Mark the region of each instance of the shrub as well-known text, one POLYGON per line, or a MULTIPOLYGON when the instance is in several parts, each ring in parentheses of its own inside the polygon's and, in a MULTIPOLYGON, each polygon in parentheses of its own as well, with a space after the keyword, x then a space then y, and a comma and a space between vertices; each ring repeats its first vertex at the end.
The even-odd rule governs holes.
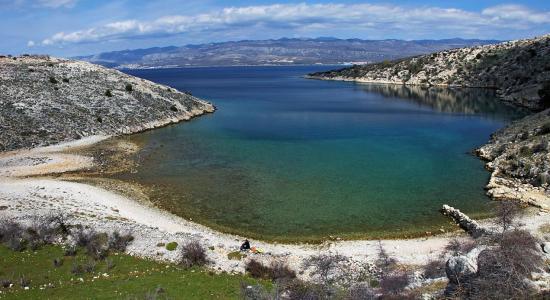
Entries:
POLYGON ((427 264, 423 267, 423 276, 426 278, 436 278, 445 277, 446 273, 445 272, 445 261, 441 259, 430 259, 427 264))
POLYGON ((269 268, 253 258, 246 263, 245 268, 246 272, 248 272, 253 278, 264 279, 268 279, 269 277, 270 272, 269 268))
POLYGON ((128 83, 127 85, 126 83, 125 90, 128 92, 132 92, 133 90, 133 89, 132 85, 128 83))
POLYGON ((109 249, 112 250, 120 252, 124 252, 129 244, 134 240, 134 237, 130 234, 122 235, 117 231, 115 231, 109 238, 109 249))
POLYGON ((521 147, 520 147, 519 151, 519 155, 522 156, 527 157, 525 156, 530 156, 534 153, 533 152, 529 146, 525 145, 521 147))
POLYGON ((86 250, 87 255, 97 260, 105 258, 107 256, 109 248, 108 241, 108 235, 105 233, 97 233, 93 230, 87 231, 80 228, 75 234, 77 246, 84 247, 86 250))
POLYGON ((83 267, 79 264, 77 263, 79 262, 74 261, 71 267, 71 273, 75 275, 79 275, 84 273, 83 267))
POLYGON ((516 225, 516 218, 520 215, 521 211, 521 207, 516 203, 512 201, 501 201, 497 206, 495 212, 495 224, 499 226, 502 230, 504 232, 516 225))
POLYGON ((532 272, 541 271, 544 265, 544 261, 541 255, 537 239, 528 232, 524 230, 515 229, 506 231, 502 234, 499 240, 493 245, 480 253, 478 257, 478 272, 464 281, 459 288, 454 291, 454 297, 463 298, 486 299, 527 299, 531 297, 533 293, 525 279, 530 277, 532 272))
POLYGON ((52 76, 50 77, 49 78, 49 82, 53 84, 57 84, 58 82, 56 78, 52 76))
POLYGON ((63 78, 62 81, 66 83, 69 83, 69 79, 67 78, 63 78))
POLYGON ((312 268, 311 275, 318 278, 322 284, 326 284, 332 282, 337 279, 335 278, 342 269, 342 263, 346 261, 346 258, 340 255, 336 254, 335 255, 329 254, 321 254, 319 255, 313 256, 306 260, 303 265, 305 269, 312 268))
POLYGON ((113 95, 111 91, 112 90, 107 89, 109 90, 106 90, 105 95, 106 96, 108 97, 112 97, 113 95))
POLYGON ((380 287, 383 293, 394 294, 400 294, 409 283, 409 277, 407 273, 403 272, 395 272, 397 273, 387 275, 382 277, 380 281, 380 287))
POLYGON ((208 261, 205 248, 197 241, 192 241, 182 246, 181 253, 182 259, 180 263, 187 267, 198 266, 202 266, 207 265, 208 261))
POLYGON ((108 254, 108 240, 107 234, 103 233, 94 234, 85 247, 86 249, 86 254, 96 260, 100 260, 105 258, 108 254))
POLYGON ((460 240, 456 238, 453 238, 445 247, 445 251, 451 253, 451 255, 455 256, 467 253, 473 249, 476 245, 475 241, 474 241, 470 239, 466 239, 460 240))
POLYGON ((295 280, 285 286, 285 293, 287 299, 292 300, 297 300, 306 299, 310 300, 323 299, 332 299, 332 295, 328 292, 326 288, 320 285, 303 282, 304 281, 295 280))
POLYGON ((178 243, 176 242, 171 242, 167 244, 166 244, 165 248, 167 249, 165 250, 172 251, 176 250, 176 249, 178 245, 178 243))
POLYGON ((87 259, 89 260, 83 265, 83 268, 84 272, 89 273, 95 272, 96 264, 95 260, 91 259, 87 259))
POLYGON ((296 273, 287 266, 284 262, 276 260, 272 262, 270 266, 267 266, 261 263, 254 259, 252 259, 247 262, 245 266, 245 270, 254 278, 276 280, 288 280, 296 278, 296 273))

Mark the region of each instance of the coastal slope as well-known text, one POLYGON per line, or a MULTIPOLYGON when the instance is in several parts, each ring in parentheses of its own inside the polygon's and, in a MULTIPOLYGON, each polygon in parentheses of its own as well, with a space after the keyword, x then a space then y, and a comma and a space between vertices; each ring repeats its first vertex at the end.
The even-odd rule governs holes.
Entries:
POLYGON ((18 57, 0 57, 0 144, 0 151, 6 151, 48 145, 95 135, 107 136, 133 133, 189 119, 195 116, 214 111, 213 105, 186 93, 114 70, 85 62, 54 58, 46 56, 22 56, 18 57))
POLYGON ((358 65, 337 70, 310 74, 309 78, 317 79, 413 85, 435 86, 479 87, 496 89, 503 100, 537 111, 550 107, 550 34, 537 38, 513 41, 492 45, 488 45, 449 50, 392 61, 366 65, 358 65))

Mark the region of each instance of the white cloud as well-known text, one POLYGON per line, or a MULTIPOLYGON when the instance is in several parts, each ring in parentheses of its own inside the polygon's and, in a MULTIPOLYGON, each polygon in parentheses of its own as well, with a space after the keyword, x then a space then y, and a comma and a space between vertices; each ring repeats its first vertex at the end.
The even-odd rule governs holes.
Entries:
POLYGON ((35 46, 35 42, 31 40, 30 39, 27 43, 27 47, 34 47, 35 46))
POLYGON ((66 7, 72 7, 78 1, 76 0, 39 0, 35 2, 37 6, 53 8, 66 7))
MULTIPOLYGON (((472 12, 454 8, 422 7, 415 8, 393 5, 363 4, 280 4, 240 7, 230 7, 204 14, 164 16, 154 20, 145 21, 135 20, 124 20, 73 32, 59 32, 42 41, 43 45, 109 41, 142 37, 150 37, 202 32, 207 33, 230 32, 250 28, 272 30, 285 29, 305 33, 326 28, 351 31, 366 30, 385 32, 397 31, 424 32, 439 30, 452 32, 451 36, 472 35, 481 32, 496 31, 504 29, 521 30, 537 26, 550 24, 550 12, 534 12, 523 6, 515 5, 504 5, 487 8, 480 12, 472 12)), ((47 2, 69 2, 69 0, 50 0, 47 2)))
POLYGON ((520 5, 499 5, 482 10, 482 15, 491 17, 495 21, 510 21, 525 22, 539 24, 550 23, 550 12, 539 12, 531 10, 530 9, 520 5))

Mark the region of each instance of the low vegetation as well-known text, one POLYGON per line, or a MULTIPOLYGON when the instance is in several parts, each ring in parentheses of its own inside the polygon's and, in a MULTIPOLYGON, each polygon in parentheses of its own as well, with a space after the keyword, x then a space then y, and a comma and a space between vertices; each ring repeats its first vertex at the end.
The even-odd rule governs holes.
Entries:
POLYGON ((182 264, 164 264, 124 255, 126 248, 133 240, 133 235, 114 232, 110 234, 65 224, 62 216, 54 216, 43 218, 37 218, 30 226, 6 219, 0 223, 0 298, 5 294, 11 299, 85 299, 93 295, 93 299, 155 299, 159 297, 163 299, 203 299, 207 298, 238 299, 241 284, 258 285, 270 290, 268 282, 237 275, 217 274, 200 267, 208 263, 205 250, 198 242, 192 241, 181 246, 182 264))

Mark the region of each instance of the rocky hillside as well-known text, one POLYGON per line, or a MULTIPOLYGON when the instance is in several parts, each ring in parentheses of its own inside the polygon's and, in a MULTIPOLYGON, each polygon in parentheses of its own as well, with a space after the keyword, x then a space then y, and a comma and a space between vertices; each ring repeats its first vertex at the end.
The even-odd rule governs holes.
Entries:
POLYGON ((499 44, 449 50, 405 59, 352 67, 332 71, 310 74, 311 78, 321 79, 402 84, 410 85, 480 87, 497 89, 501 98, 512 103, 534 110, 540 110, 550 107, 550 34, 537 38, 507 42, 499 44))
POLYGON ((171 88, 125 74, 121 72, 85 62, 60 59, 43 56, 24 56, 20 57, 0 57, 0 146, 0 151, 19 149, 51 144, 63 141, 73 140, 92 135, 113 135, 133 133, 189 119, 194 116, 213 111, 214 107, 209 103, 171 88))
POLYGON ((493 173, 488 187, 488 194, 492 197, 498 199, 518 199, 550 210, 550 185, 550 153, 549 149, 550 139, 550 108, 536 114, 526 117, 495 133, 488 144, 477 150, 479 156, 489 161, 487 166, 493 173))

